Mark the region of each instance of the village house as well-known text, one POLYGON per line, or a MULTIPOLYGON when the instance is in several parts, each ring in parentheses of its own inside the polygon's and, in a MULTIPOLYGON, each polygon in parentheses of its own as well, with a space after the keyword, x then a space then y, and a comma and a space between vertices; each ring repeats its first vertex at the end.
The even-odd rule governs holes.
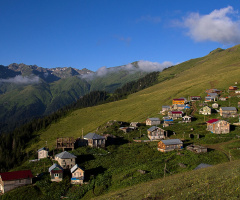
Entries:
POLYGON ((240 90, 235 90, 236 95, 237 94, 240 94, 240 90))
POLYGON ((202 146, 198 145, 190 144, 192 145, 188 145, 186 148, 186 149, 191 151, 195 153, 206 153, 207 151, 207 147, 202 146))
POLYGON ((127 133, 135 129, 134 127, 120 127, 119 130, 124 131, 122 132, 127 133))
POLYGON ((238 89, 238 87, 236 86, 229 86, 229 90, 228 88, 229 91, 234 91, 238 89))
POLYGON ((161 122, 159 118, 148 118, 146 121, 146 125, 153 126, 153 125, 157 125, 161 124, 161 122))
POLYGON ((62 138, 57 138, 56 144, 56 148, 58 149, 62 149, 63 151, 69 149, 73 150, 75 145, 76 140, 75 139, 71 137, 65 137, 67 138, 60 137, 62 138))
POLYGON ((88 134, 84 136, 84 140, 88 141, 87 144, 88 142, 88 146, 98 148, 98 147, 105 148, 105 146, 106 140, 104 136, 101 136, 95 133, 88 133, 88 134))
POLYGON ((48 156, 48 149, 44 147, 42 149, 41 147, 38 151, 38 159, 47 158, 48 156))
POLYGON ((171 106, 165 105, 163 105, 162 108, 162 112, 165 112, 171 110, 171 106))
POLYGON ((177 139, 170 139, 166 140, 162 140, 158 142, 158 151, 165 152, 167 152, 175 150, 179 150, 183 149, 183 142, 181 140, 177 139))
POLYGON ((186 105, 185 107, 185 104, 175 104, 174 106, 173 104, 173 109, 176 110, 180 111, 185 109, 186 105))
POLYGON ((76 163, 76 158, 78 158, 74 155, 66 151, 60 153, 56 155, 55 156, 55 160, 58 161, 59 165, 64 169, 69 169, 73 167, 76 163))
POLYGON ((183 117, 182 120, 184 123, 190 123, 191 121, 191 116, 187 116, 187 115, 183 117))
POLYGON ((205 102, 210 102, 215 101, 215 98, 213 97, 208 96, 206 97, 205 98, 205 102))
POLYGON ((230 123, 224 120, 212 119, 206 122, 207 124, 207 130, 213 132, 211 133, 222 134, 226 134, 230 132, 230 123))
POLYGON ((169 111, 168 113, 168 117, 174 120, 177 119, 182 118, 183 114, 183 112, 181 111, 169 111))
POLYGON ((173 125, 173 119, 172 119, 167 116, 165 117, 163 117, 164 122, 163 123, 163 127, 167 127, 171 125, 173 125))
POLYGON ((191 96, 190 99, 192 101, 197 101, 201 100, 201 96, 191 96))
POLYGON ((212 108, 218 108, 218 104, 217 103, 213 103, 212 106, 212 108))
POLYGON ((63 171, 64 171, 62 167, 55 163, 49 168, 50 178, 51 176, 51 181, 55 182, 59 182, 63 180, 63 171))
POLYGON ((214 93, 221 94, 222 91, 217 89, 208 89, 207 88, 206 93, 214 93))
POLYGON ((172 105, 178 104, 179 105, 184 105, 186 101, 186 99, 184 98, 179 98, 177 99, 173 99, 172 101, 172 105))
POLYGON ((227 100, 226 97, 219 97, 219 100, 222 101, 226 101, 227 100))
POLYGON ((149 139, 152 140, 157 140, 164 139, 167 135, 167 131, 164 130, 158 127, 154 126, 153 126, 147 130, 148 136, 149 139))
POLYGON ((200 109, 199 114, 207 115, 211 115, 211 108, 207 106, 204 106, 204 107, 200 109))
POLYGON ((140 125, 140 123, 138 122, 131 122, 130 125, 130 127, 134 127, 135 129, 139 127, 140 125))
POLYGON ((79 164, 76 164, 76 165, 72 167, 70 171, 71 171, 72 176, 71 181, 72 184, 83 184, 84 178, 84 170, 77 165, 79 164))
POLYGON ((0 194, 3 193, 7 192, 16 188, 22 186, 30 184, 32 184, 32 180, 33 176, 31 170, 21 170, 23 171, 18 171, 8 172, 0 173, 0 194))
POLYGON ((225 117, 223 118, 232 117, 237 117, 238 116, 237 111, 238 110, 234 107, 221 107, 220 110, 220 116, 225 117))

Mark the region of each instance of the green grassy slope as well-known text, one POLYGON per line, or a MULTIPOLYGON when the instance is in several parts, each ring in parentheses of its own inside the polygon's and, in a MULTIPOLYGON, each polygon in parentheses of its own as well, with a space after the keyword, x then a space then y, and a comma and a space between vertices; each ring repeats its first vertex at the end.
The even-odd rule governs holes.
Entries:
POLYGON ((110 200, 124 199, 128 200, 133 199, 163 199, 172 199, 176 200, 189 199, 240 199, 240 183, 239 185, 240 177, 239 173, 240 171, 239 164, 240 166, 240 160, 229 163, 230 162, 222 164, 203 169, 195 170, 174 175, 164 178, 155 180, 140 184, 113 192, 105 195, 94 198, 100 200, 110 200))
POLYGON ((199 95, 204 96, 205 89, 214 88, 224 89, 233 84, 237 81, 240 82, 239 73, 240 75, 240 46, 235 46, 235 47, 222 51, 215 51, 204 57, 191 60, 180 64, 162 72, 159 78, 161 80, 166 80, 161 83, 129 96, 127 99, 98 106, 74 111, 65 118, 60 120, 58 123, 51 125, 48 129, 38 133, 40 141, 28 149, 36 149, 44 145, 47 140, 50 147, 54 146, 56 137, 62 137, 71 136, 76 138, 81 136, 82 128, 84 129, 84 134, 94 130, 100 125, 110 120, 131 121, 136 121, 143 122, 148 117, 157 117, 162 105, 170 105, 173 98, 186 97, 193 95, 199 95), (173 77, 170 80, 169 77, 173 77))

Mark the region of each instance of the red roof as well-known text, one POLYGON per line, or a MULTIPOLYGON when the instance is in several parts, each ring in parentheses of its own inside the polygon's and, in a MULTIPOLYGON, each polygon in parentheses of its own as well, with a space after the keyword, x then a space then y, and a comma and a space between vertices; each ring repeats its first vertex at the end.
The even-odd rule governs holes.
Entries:
POLYGON ((182 114, 182 111, 171 111, 173 115, 174 114, 182 114))
POLYGON ((212 119, 206 122, 207 123, 213 123, 219 121, 218 119, 212 119))
POLYGON ((25 170, 21 171, 17 171, 9 172, 0 173, 0 175, 2 179, 2 181, 15 180, 30 178, 34 178, 33 177, 31 170, 25 170))

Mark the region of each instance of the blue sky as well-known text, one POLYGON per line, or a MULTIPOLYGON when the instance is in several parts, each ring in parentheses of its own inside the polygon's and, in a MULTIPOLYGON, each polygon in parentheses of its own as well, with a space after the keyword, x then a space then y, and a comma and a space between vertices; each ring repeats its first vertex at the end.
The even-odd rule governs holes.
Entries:
POLYGON ((204 56, 216 48, 227 48, 240 43, 240 15, 239 11, 240 5, 239 0, 213 0, 209 1, 175 0, 81 0, 0 0, 0 64, 8 65, 12 63, 24 63, 30 65, 34 64, 45 68, 62 67, 87 68, 94 71, 104 66, 109 67, 124 65, 139 60, 155 62, 162 64, 166 63, 175 64, 194 58, 204 56))

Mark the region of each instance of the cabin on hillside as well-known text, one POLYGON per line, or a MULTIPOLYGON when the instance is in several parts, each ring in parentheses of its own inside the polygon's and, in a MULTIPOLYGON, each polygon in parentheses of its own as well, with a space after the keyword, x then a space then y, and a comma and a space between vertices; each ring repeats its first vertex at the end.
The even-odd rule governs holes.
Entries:
POLYGON ((234 107, 221 107, 220 110, 220 116, 225 117, 223 118, 233 117, 237 117, 238 116, 237 111, 238 110, 234 107))
POLYGON ((38 151, 38 159, 41 159, 49 157, 48 156, 48 149, 44 147, 42 149, 41 147, 38 151))
POLYGON ((173 109, 176 110, 180 111, 185 109, 186 105, 185 107, 185 104, 175 104, 174 106, 173 104, 173 109))
POLYGON ((210 133, 222 134, 226 134, 230 132, 230 123, 224 120, 212 119, 206 122, 207 124, 207 130, 210 131, 212 132, 210 133))
POLYGON ((228 90, 230 91, 234 91, 238 89, 238 87, 236 86, 229 86, 228 90))
POLYGON ((163 113, 168 111, 171 110, 171 106, 165 105, 162 106, 162 111, 161 112, 163 113))
POLYGON ((162 140, 158 142, 158 151, 163 152, 167 152, 175 150, 179 150, 183 149, 183 142, 181 140, 177 139, 170 139, 166 140, 162 140))
POLYGON ((134 127, 135 129, 139 127, 140 125, 140 123, 138 122, 131 122, 130 125, 130 127, 134 127))
POLYGON ((71 180, 71 184, 83 184, 84 178, 84 172, 83 168, 80 168, 77 163, 76 165, 72 167, 70 171, 71 171, 72 176, 71 180))
POLYGON ((191 116, 186 116, 188 115, 184 116, 182 119, 182 122, 186 123, 190 123, 191 121, 191 116))
POLYGON ((181 111, 169 111, 168 113, 168 117, 174 120, 177 119, 182 118, 183 114, 183 112, 181 111))
POLYGON ((161 124, 161 120, 158 118, 148 118, 146 121, 146 125, 153 126, 153 125, 157 125, 161 124))
POLYGON ((73 167, 76 163, 76 158, 78 158, 74 155, 66 151, 60 153, 56 155, 55 156, 55 160, 58 161, 59 165, 64 169, 69 169, 73 167))
POLYGON ((5 193, 6 192, 7 192, 21 186, 32 184, 32 180, 33 176, 31 170, 21 170, 23 171, 18 171, 6 172, 0 173, 0 195, 5 193))
POLYGON ((152 140, 157 140, 164 139, 167 135, 167 131, 164 130, 158 127, 154 126, 153 126, 147 130, 148 136, 149 139, 152 140))
POLYGON ((214 93, 221 94, 222 91, 217 89, 208 89, 207 88, 206 93, 214 93))
POLYGON ((63 180, 63 171, 64 171, 62 167, 55 163, 49 168, 49 171, 52 183, 53 182, 59 182, 63 180))
POLYGON ((212 108, 218 108, 219 105, 217 103, 213 103, 212 106, 212 108))
POLYGON ((186 101, 186 99, 184 98, 179 98, 177 99, 173 99, 172 101, 172 105, 176 105, 176 104, 180 105, 184 105, 186 101))
POLYGON ((219 100, 222 101, 226 101, 228 99, 225 97, 219 97, 219 100))
POLYGON ((207 147, 202 146, 198 145, 190 144, 192 145, 188 145, 186 148, 186 149, 195 153, 206 153, 207 151, 207 147))
POLYGON ((72 137, 60 137, 62 138, 57 138, 56 144, 56 148, 58 149, 62 149, 63 151, 69 149, 73 150, 75 145, 76 140, 72 137))
POLYGON ((200 109, 199 114, 207 115, 211 115, 211 108, 208 106, 204 106, 204 107, 200 109))
POLYGON ((206 98, 205 96, 205 102, 212 102, 216 100, 214 99, 216 98, 212 97, 207 96, 206 98))
POLYGON ((101 136, 95 133, 88 133, 88 134, 84 136, 84 140, 88 141, 87 142, 87 145, 91 147, 98 148, 98 147, 105 148, 106 140, 104 136, 101 136))
POLYGON ((191 96, 190 99, 192 101, 200 101, 201 100, 201 96, 191 96))

